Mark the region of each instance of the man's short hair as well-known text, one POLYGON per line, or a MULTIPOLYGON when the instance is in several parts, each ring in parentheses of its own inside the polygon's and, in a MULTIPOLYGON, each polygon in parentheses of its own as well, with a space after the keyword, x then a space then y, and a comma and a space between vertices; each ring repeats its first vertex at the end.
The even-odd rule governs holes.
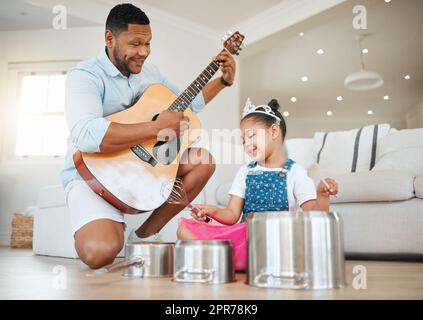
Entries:
POLYGON ((106 21, 106 29, 111 31, 115 34, 119 34, 120 32, 128 30, 128 24, 133 24, 148 25, 150 22, 147 16, 142 10, 135 6, 128 3, 117 5, 111 9, 106 21))

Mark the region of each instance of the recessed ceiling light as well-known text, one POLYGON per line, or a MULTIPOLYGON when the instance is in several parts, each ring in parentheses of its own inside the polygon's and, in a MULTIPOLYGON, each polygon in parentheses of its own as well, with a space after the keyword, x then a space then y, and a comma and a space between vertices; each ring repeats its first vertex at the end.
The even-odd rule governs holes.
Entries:
POLYGON ((301 37, 303 37, 305 35, 304 32, 300 32, 299 35, 301 37))
POLYGON ((332 111, 327 111, 326 115, 327 113, 327 116, 332 116, 333 115, 332 111))
POLYGON ((373 115, 373 111, 372 110, 368 110, 367 113, 369 115, 373 115))
POLYGON ((325 53, 323 49, 318 49, 317 52, 318 55, 323 55, 325 53))
POLYGON ((385 3, 390 3, 392 1, 390 0, 385 0, 385 3))
POLYGON ((297 99, 296 97, 293 97, 289 100, 292 100, 290 101, 294 103, 298 100, 297 99))
POLYGON ((362 53, 365 54, 369 53, 369 50, 367 48, 363 48, 365 49, 362 49, 362 53))
POLYGON ((310 79, 306 76, 303 76, 301 79, 302 82, 306 82, 310 79))
POLYGON ((338 102, 343 101, 343 97, 342 96, 338 96, 336 99, 338 100, 336 101, 340 101, 338 102))
POLYGON ((283 116, 286 117, 290 116, 289 115, 289 113, 290 112, 287 111, 283 112, 283 116))
POLYGON ((385 95, 384 98, 384 100, 390 100, 390 97, 387 95, 385 95))
POLYGON ((409 75, 405 75, 404 78, 406 80, 410 80, 411 78, 411 76, 409 75))

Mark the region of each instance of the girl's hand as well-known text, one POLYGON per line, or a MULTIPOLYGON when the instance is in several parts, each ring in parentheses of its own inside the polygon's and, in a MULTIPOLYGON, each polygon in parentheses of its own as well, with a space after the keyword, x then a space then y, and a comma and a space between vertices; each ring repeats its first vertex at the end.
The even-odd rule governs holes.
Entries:
POLYGON ((328 184, 330 187, 330 189, 327 188, 323 182, 320 182, 320 183, 317 188, 317 197, 328 197, 331 195, 336 195, 338 192, 338 185, 336 181, 332 179, 328 178, 325 178, 325 180, 328 184))
POLYGON ((213 213, 220 209, 219 207, 212 205, 202 205, 196 205, 196 207, 200 209, 200 212, 196 213, 191 213, 191 215, 195 220, 200 221, 205 221, 207 217, 207 215, 213 215, 213 213))

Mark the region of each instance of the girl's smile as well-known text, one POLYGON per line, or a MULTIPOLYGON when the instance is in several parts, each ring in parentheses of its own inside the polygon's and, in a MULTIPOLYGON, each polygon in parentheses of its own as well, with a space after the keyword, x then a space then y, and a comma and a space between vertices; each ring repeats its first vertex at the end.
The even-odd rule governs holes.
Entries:
POLYGON ((272 146, 275 141, 272 139, 270 131, 261 123, 256 121, 249 120, 247 119, 241 123, 241 129, 242 135, 241 139, 243 143, 244 147, 244 151, 255 161, 263 162, 270 154, 274 149, 272 146))

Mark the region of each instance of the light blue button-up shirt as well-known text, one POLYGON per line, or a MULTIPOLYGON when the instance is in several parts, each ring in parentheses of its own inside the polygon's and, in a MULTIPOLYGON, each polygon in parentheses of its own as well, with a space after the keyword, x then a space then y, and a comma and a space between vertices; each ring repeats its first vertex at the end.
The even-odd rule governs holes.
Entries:
MULTIPOLYGON (((142 71, 138 74, 131 74, 127 78, 114 66, 103 49, 97 57, 86 60, 80 63, 68 73, 66 82, 65 109, 67 124, 70 131, 64 169, 61 173, 63 188, 72 180, 81 179, 73 163, 73 151, 75 147, 83 152, 100 152, 99 147, 106 132, 111 122, 104 117, 123 110, 133 105, 148 86, 154 83, 161 83, 178 94, 182 92, 162 75, 157 67, 147 61, 143 64, 142 71)), ((205 105, 202 92, 191 102, 191 107, 194 112, 199 112, 203 110, 205 105)))

